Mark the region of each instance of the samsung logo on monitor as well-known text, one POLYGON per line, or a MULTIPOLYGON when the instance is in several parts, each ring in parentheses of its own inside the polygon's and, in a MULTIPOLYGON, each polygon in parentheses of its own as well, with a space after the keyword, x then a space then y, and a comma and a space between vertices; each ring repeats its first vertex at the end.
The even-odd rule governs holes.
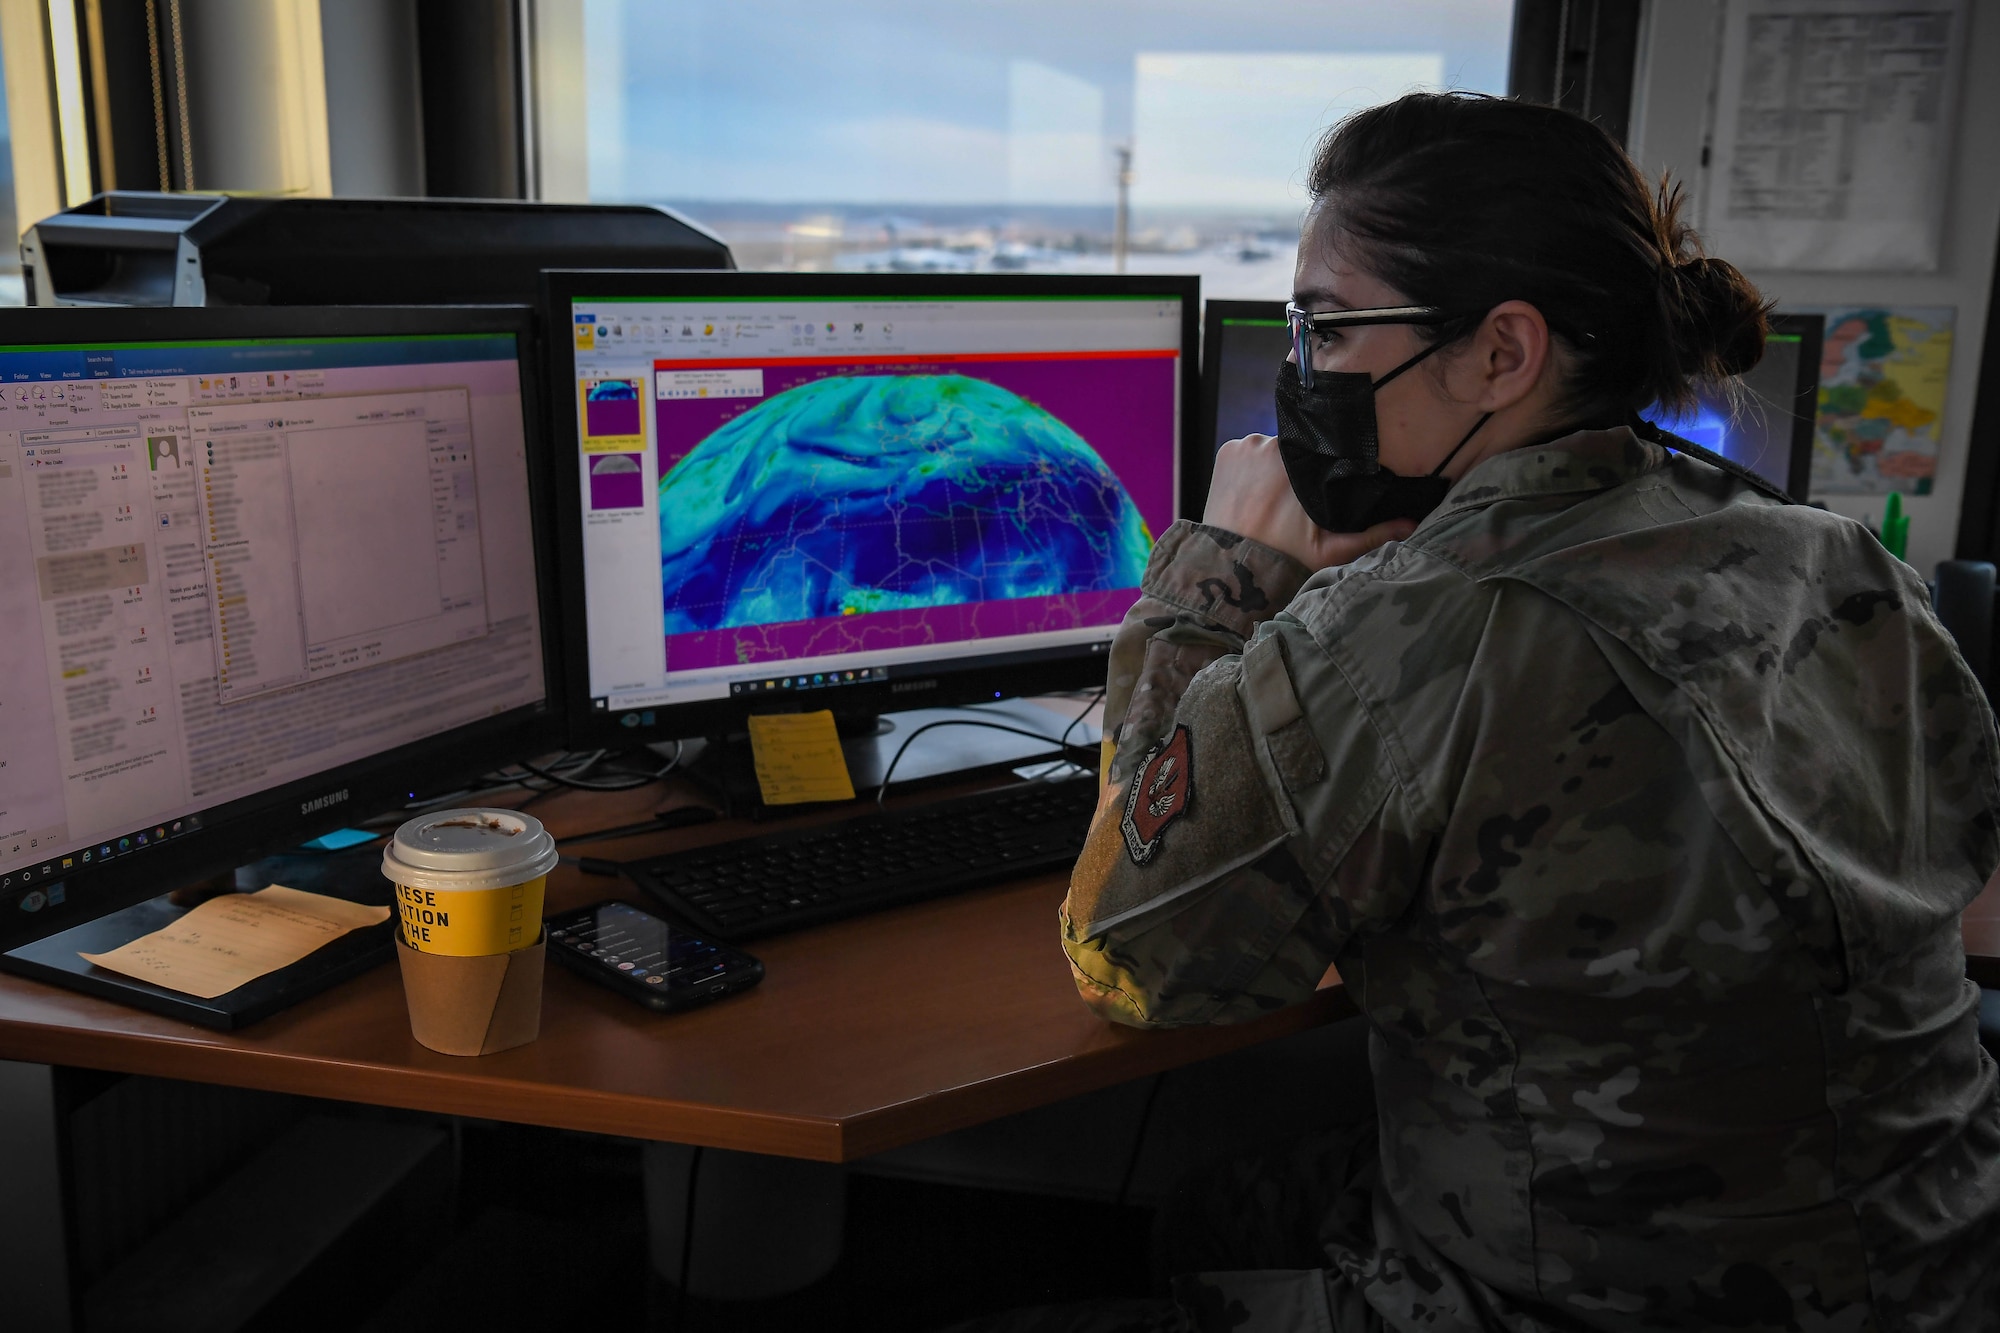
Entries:
POLYGON ((335 805, 346 802, 349 798, 349 790, 344 788, 301 803, 300 810, 301 815, 308 815, 335 805))
POLYGON ((933 679, 897 682, 891 684, 891 693, 904 693, 931 690, 938 687, 938 681, 933 679))

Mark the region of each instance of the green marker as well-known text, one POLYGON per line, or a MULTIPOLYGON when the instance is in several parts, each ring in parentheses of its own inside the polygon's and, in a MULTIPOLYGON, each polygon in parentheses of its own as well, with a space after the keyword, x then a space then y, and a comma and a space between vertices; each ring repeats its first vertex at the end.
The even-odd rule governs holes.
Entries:
POLYGON ((1906 558, 1910 519, 1903 512, 1903 502, 1900 492, 1891 491, 1886 498, 1882 524, 1875 534, 1886 550, 1899 560, 1906 558))

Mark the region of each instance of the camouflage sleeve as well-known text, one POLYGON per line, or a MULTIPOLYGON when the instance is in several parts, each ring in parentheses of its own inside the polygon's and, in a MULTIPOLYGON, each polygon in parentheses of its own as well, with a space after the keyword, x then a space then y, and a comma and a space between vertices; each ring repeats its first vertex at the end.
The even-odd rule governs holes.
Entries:
POLYGON ((1415 876, 1379 854, 1399 844, 1384 838, 1382 814, 1394 788, 1382 736, 1343 673, 1305 625, 1287 615, 1265 624, 1241 653, 1207 659, 1200 669, 1160 682, 1158 705, 1139 692, 1120 743, 1119 771, 1105 789, 1061 914, 1062 940, 1083 998, 1108 1018, 1139 1027, 1242 1021, 1308 997, 1347 938, 1367 920, 1399 916, 1415 876), (1130 721, 1143 703, 1151 710, 1136 736, 1130 721))
POLYGON ((1311 573, 1288 555, 1225 530, 1182 520, 1170 527, 1155 546, 1142 585, 1142 594, 1120 628, 1111 649, 1104 710, 1106 742, 1105 780, 1113 786, 1129 774, 1133 760, 1163 734, 1183 693, 1196 672, 1222 656, 1239 652, 1258 625, 1284 609, 1311 573))

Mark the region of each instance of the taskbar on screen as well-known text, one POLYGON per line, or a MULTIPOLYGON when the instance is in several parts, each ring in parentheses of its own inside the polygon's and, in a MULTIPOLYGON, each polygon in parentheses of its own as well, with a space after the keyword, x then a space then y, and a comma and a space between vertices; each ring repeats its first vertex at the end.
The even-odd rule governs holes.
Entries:
MULTIPOLYGON (((202 829, 201 816, 190 815, 148 826, 104 841, 94 846, 86 845, 59 855, 52 855, 38 864, 27 864, 0 875, 0 891, 51 880, 113 860, 202 829)), ((63 885, 57 881, 18 903, 20 910, 32 913, 44 906, 60 906, 64 902, 63 885)), ((17 838, 0 850, 11 862, 23 849, 23 839, 17 838)), ((25 840, 31 856, 36 842, 47 839, 25 840)))
POLYGON ((889 670, 885 666, 855 670, 806 673, 729 682, 729 697, 817 690, 844 685, 878 683, 889 680, 889 670))
MULTIPOLYGON (((661 715, 683 705, 772 700, 812 693, 822 707, 838 707, 844 694, 863 689, 896 691, 900 681, 911 689, 912 697, 893 706, 913 708, 928 706, 921 693, 937 687, 941 678, 1078 659, 1104 659, 1111 645, 1108 629, 1106 637, 1085 642, 955 659, 947 663, 912 664, 786 674, 760 674, 726 682, 727 690, 698 699, 663 697, 655 691, 617 696, 596 696, 589 701, 593 712, 617 716, 621 725, 634 728, 655 726, 661 715)), ((1003 680, 994 698, 1008 693, 1003 680)))

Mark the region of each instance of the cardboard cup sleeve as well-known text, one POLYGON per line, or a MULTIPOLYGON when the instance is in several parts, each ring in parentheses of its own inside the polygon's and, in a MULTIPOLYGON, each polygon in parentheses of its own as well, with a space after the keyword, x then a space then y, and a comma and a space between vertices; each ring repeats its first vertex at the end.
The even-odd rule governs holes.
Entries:
POLYGON ((423 1047, 452 1056, 484 1056, 533 1042, 539 1035, 546 932, 533 946, 507 953, 481 956, 456 956, 419 952, 404 942, 399 928, 397 941, 400 969, 413 1036, 423 1047))

